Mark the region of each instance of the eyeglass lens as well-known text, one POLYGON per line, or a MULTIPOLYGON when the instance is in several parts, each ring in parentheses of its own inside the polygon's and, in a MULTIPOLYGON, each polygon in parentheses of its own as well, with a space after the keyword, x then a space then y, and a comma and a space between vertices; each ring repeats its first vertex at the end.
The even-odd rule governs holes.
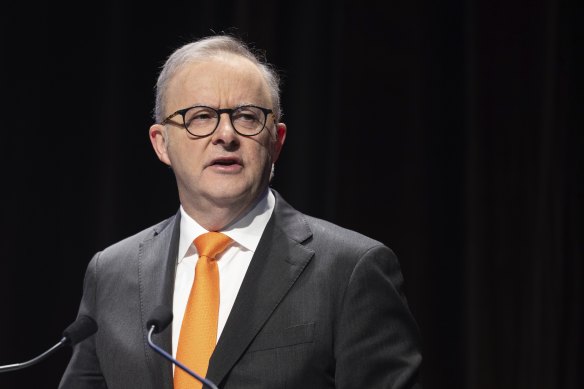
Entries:
MULTIPOLYGON (((217 111, 209 107, 198 106, 190 109, 184 114, 184 119, 186 128, 191 134, 199 136, 207 135, 213 132, 218 125, 220 117, 217 111)), ((231 123, 236 130, 243 135, 254 135, 260 132, 263 128, 266 122, 266 115, 261 109, 251 106, 244 106, 235 109, 229 113, 231 123)))

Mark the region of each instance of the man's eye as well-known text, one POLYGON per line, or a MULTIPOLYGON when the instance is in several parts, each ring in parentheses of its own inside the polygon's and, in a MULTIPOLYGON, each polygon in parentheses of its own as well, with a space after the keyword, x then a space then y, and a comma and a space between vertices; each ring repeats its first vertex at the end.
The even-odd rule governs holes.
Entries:
POLYGON ((251 110, 241 110, 234 113, 233 118, 235 121, 248 122, 255 122, 259 120, 259 116, 255 111, 251 110))
POLYGON ((257 117, 255 115, 251 114, 240 114, 238 118, 236 119, 247 121, 256 121, 257 119, 257 117))
POLYGON ((212 116, 210 114, 206 113, 201 113, 192 117, 191 120, 207 120, 212 119, 212 116))

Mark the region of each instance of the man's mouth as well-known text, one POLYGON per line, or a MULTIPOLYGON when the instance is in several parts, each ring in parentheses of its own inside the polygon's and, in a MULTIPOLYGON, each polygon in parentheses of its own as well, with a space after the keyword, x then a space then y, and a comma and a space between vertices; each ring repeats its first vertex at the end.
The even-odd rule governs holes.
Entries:
POLYGON ((223 166, 228 167, 236 165, 239 166, 243 166, 242 162, 239 158, 233 157, 221 157, 223 158, 219 158, 212 160, 209 166, 223 166))

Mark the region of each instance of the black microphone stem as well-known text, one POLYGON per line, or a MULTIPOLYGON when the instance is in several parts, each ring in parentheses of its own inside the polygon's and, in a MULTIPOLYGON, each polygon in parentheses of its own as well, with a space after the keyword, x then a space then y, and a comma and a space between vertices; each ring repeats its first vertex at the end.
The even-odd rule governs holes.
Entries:
POLYGON ((21 363, 12 364, 10 365, 0 366, 0 373, 5 372, 17 370, 25 368, 35 364, 41 361, 47 357, 51 354, 56 350, 64 346, 67 341, 67 337, 62 337, 61 341, 42 354, 28 361, 21 363))
POLYGON ((218 387, 212 382, 202 377, 196 373, 191 370, 179 361, 175 359, 169 354, 164 350, 152 342, 152 335, 156 328, 156 326, 152 325, 149 331, 148 336, 148 342, 151 347, 156 351, 163 356, 168 360, 173 363, 192 376, 196 378, 206 386, 212 389, 218 389, 218 387))

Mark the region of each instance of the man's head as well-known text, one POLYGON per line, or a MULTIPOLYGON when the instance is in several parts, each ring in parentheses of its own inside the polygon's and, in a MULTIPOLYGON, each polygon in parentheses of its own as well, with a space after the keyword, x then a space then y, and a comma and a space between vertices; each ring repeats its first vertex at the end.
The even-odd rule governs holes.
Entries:
POLYGON ((229 54, 240 56, 246 58, 256 65, 262 74, 268 86, 271 95, 276 123, 280 119, 281 115, 280 96, 280 80, 278 75, 270 65, 260 59, 258 55, 254 54, 243 42, 230 36, 224 35, 218 35, 204 38, 185 45, 173 52, 164 65, 159 75, 156 86, 156 100, 154 114, 155 123, 160 123, 165 117, 166 108, 165 101, 169 82, 179 69, 187 63, 194 61, 205 61, 214 58, 219 58, 229 54))
POLYGON ((277 122, 280 114, 278 77, 269 65, 262 63, 244 44, 229 36, 216 36, 203 39, 179 48, 169 57, 160 74, 158 81, 155 113, 156 123, 150 129, 150 139, 159 159, 172 168, 176 177, 181 203, 187 212, 207 229, 222 229, 251 207, 268 186, 272 167, 279 155, 285 139, 286 126, 277 122))

